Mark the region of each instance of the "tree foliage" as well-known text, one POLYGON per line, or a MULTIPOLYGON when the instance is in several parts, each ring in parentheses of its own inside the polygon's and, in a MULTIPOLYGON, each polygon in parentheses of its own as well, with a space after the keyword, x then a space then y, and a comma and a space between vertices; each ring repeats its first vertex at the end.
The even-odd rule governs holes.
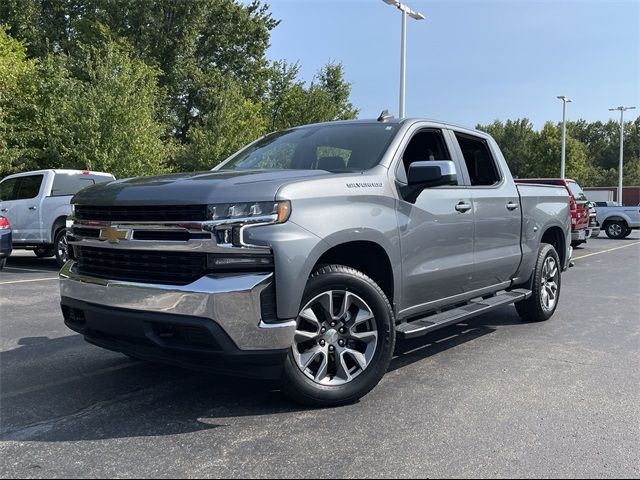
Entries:
MULTIPOLYGON (((561 142, 561 125, 548 122, 537 132, 527 118, 503 121, 498 120, 488 125, 478 125, 477 128, 491 134, 499 144, 514 176, 519 178, 556 177, 560 176, 561 142)), ((582 119, 574 122, 567 122, 566 153, 566 176, 576 180, 584 186, 606 186, 617 185, 618 172, 620 123, 612 120, 605 123, 599 121, 590 123, 582 119)), ((640 185, 640 117, 635 120, 625 122, 624 143, 624 185, 640 185)))
POLYGON ((353 118, 358 114, 349 100, 351 88, 340 64, 328 63, 308 85, 300 79, 298 64, 266 60, 270 33, 278 24, 266 5, 256 0, 248 4, 233 0, 176 1, 172 0, 3 0, 0 4, 0 49, 0 132, 0 175, 33 168, 76 167, 108 170, 119 176, 150 174, 164 171, 209 169, 238 148, 269 131, 305 123, 353 118))

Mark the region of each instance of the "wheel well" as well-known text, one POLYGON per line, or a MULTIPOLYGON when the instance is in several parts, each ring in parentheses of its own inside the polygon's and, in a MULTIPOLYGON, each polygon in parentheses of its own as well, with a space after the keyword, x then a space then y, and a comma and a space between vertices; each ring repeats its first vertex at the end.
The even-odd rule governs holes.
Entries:
POLYGON ((66 216, 62 216, 57 218, 53 224, 51 232, 51 238, 52 244, 55 240, 55 236, 59 229, 67 227, 66 226, 66 221, 67 217, 66 216))
POLYGON ((546 243, 552 245, 555 249, 560 259, 561 265, 565 265, 566 255, 566 248, 565 239, 563 231, 560 227, 551 227, 542 235, 541 243, 546 243))
POLYGON ((384 292, 391 304, 393 304, 394 287, 393 280, 393 272, 389 258, 385 250, 379 245, 373 242, 365 241, 356 241, 338 245, 332 248, 323 254, 317 262, 313 270, 315 271, 318 266, 328 264, 338 264, 348 266, 360 271, 376 282, 384 292))
POLYGON ((617 221, 623 223, 623 224, 628 226, 627 222, 624 218, 616 216, 612 216, 605 219, 603 223, 603 226, 610 222, 617 221))

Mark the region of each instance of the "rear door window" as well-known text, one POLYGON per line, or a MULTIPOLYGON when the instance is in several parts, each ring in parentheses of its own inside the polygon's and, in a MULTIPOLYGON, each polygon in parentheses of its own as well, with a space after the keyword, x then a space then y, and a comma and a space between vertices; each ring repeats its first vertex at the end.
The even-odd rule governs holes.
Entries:
POLYGON ((0 184, 0 201, 8 201, 15 200, 17 191, 18 182, 19 178, 13 178, 2 181, 0 184))
POLYGON ((74 195, 81 190, 90 186, 95 185, 95 180, 89 176, 83 175, 56 174, 53 184, 51 195, 54 196, 69 196, 74 195))
POLYGON ((456 132, 455 135, 461 149, 469 175, 472 186, 490 186, 498 184, 501 180, 500 174, 486 139, 456 132))
POLYGON ((44 176, 42 175, 31 175, 29 176, 19 177, 19 184, 17 190, 16 196, 15 200, 30 199, 37 197, 40 191, 41 186, 44 176))

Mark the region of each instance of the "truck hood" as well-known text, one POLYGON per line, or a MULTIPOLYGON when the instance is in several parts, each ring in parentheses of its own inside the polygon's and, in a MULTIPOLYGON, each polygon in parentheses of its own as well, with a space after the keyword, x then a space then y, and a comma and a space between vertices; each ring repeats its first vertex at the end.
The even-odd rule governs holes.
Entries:
POLYGON ((212 171, 183 174, 177 174, 155 177, 141 177, 119 180, 86 188, 74 196, 71 203, 90 205, 179 205, 266 201, 274 200, 277 192, 283 185, 310 177, 327 176, 331 173, 321 170, 279 170, 275 171, 254 170, 250 171, 212 171))

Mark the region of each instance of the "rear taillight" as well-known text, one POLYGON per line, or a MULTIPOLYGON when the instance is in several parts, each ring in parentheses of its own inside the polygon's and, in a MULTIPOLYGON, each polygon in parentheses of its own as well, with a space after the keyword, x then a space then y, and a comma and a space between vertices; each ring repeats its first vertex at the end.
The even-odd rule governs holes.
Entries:
POLYGON ((10 228, 10 224, 7 218, 3 217, 0 217, 0 230, 8 229, 10 228))

